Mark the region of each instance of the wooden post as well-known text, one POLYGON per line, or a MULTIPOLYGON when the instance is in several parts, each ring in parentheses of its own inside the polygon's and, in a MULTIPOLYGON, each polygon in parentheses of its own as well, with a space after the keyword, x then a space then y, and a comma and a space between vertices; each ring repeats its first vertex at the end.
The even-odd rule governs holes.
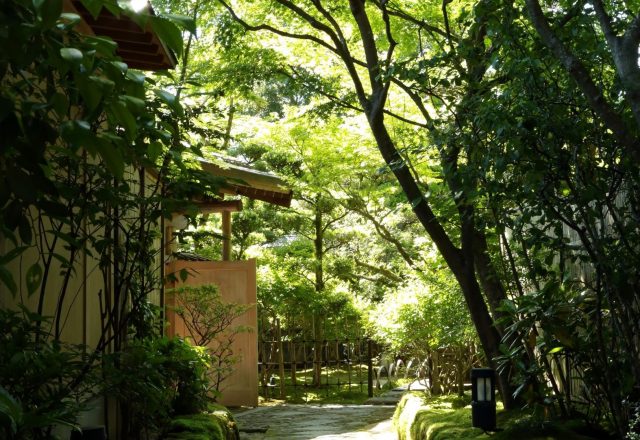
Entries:
POLYGON ((368 397, 373 397, 373 375, 372 352, 372 342, 369 338, 367 341, 367 358, 368 380, 367 385, 368 387, 368 397))
POLYGON ((223 238, 222 261, 231 261, 231 212, 225 209, 222 213, 222 232, 223 238))
POLYGON ((286 399, 285 380, 284 350, 281 331, 280 320, 276 318, 276 329, 277 335, 276 335, 278 346, 278 362, 279 366, 280 386, 280 399, 286 399))
MULTIPOLYGON (((173 235, 173 227, 171 226, 166 226, 165 228, 164 245, 164 258, 170 257, 173 253, 172 248, 174 238, 173 235)), ((167 263, 163 260, 163 264, 167 263)))

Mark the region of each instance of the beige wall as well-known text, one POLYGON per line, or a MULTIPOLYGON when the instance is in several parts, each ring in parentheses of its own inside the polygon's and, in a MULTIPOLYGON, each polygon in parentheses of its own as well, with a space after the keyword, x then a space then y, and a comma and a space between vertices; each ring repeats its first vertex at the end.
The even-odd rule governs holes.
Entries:
MULTIPOLYGON (((98 292, 106 292, 102 275, 99 269, 97 260, 81 250, 77 252, 73 265, 74 270, 70 274, 65 288, 65 273, 59 261, 54 259, 45 284, 45 292, 42 312, 44 316, 54 317, 61 303, 60 340, 74 344, 84 344, 92 348, 98 341, 100 333, 100 318, 98 292)), ((38 308, 41 285, 33 294, 29 295, 26 284, 27 271, 34 263, 39 262, 42 251, 36 244, 44 240, 52 240, 50 233, 44 237, 33 227, 34 243, 7 266, 18 286, 18 292, 14 298, 4 286, 0 286, 0 307, 16 309, 20 304, 35 312, 38 308)), ((0 252, 8 252, 12 246, 6 239, 0 237, 0 252)), ((68 258, 71 254, 60 245, 56 247, 56 252, 68 258)), ((43 218, 44 229, 50 229, 49 223, 43 218)))
MULTIPOLYGON (((46 283, 44 300, 42 312, 44 316, 55 316, 61 302, 62 306, 60 327, 61 333, 60 340, 70 343, 86 345, 89 350, 97 346, 102 332, 100 310, 105 304, 105 295, 111 295, 112 272, 107 274, 106 281, 100 268, 96 250, 89 249, 76 252, 72 270, 65 289, 65 271, 58 260, 53 259, 46 283), (60 302, 63 291, 64 295, 60 302)), ((38 211, 33 209, 30 216, 35 220, 32 226, 33 240, 31 246, 7 265, 18 287, 18 292, 14 297, 4 285, 0 283, 0 308, 16 309, 21 304, 35 312, 38 308, 40 289, 29 296, 26 285, 27 270, 35 263, 40 261, 42 267, 41 255, 47 256, 46 246, 40 244, 53 243, 53 235, 41 230, 47 231, 52 229, 51 223, 45 218, 38 217, 38 211), (41 220, 42 228, 37 226, 41 220)), ((128 170, 126 178, 130 179, 132 192, 138 192, 140 187, 137 177, 137 170, 128 170)), ((0 255, 7 254, 13 247, 12 243, 0 234, 0 255)), ((54 251, 70 259, 70 253, 64 247, 64 243, 60 239, 54 251)), ((160 306, 160 293, 158 289, 149 295, 149 301, 154 304, 160 306)), ((153 186, 155 182, 151 174, 145 173, 146 186, 153 186)), ((156 275, 160 276, 161 257, 159 252, 154 267, 158 268, 156 275)), ((155 247, 160 250, 160 237, 155 247)), ((90 227, 84 226, 83 231, 89 231, 90 227)), ((103 231, 93 231, 94 235, 103 231)), ((131 217, 138 214, 131 212, 131 217)))
MULTIPOLYGON (((244 304, 256 304, 256 260, 246 261, 197 262, 187 261, 175 261, 167 264, 166 274, 176 273, 183 269, 188 269, 192 275, 187 280, 184 284, 191 285, 214 284, 219 286, 223 301, 244 304)), ((238 325, 250 327, 251 331, 237 335, 233 345, 234 354, 241 357, 239 363, 235 364, 233 374, 223 382, 222 397, 217 400, 222 404, 228 406, 258 406, 257 337, 257 314, 256 307, 252 307, 244 314, 235 320, 232 325, 238 325)), ((172 336, 177 335, 184 336, 188 335, 181 318, 171 311, 174 301, 169 293, 166 300, 167 307, 168 335, 172 336)))

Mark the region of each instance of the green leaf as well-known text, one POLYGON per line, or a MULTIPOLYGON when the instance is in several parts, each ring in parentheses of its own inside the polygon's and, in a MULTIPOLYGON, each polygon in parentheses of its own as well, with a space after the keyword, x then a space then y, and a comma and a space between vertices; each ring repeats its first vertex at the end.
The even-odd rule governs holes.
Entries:
POLYGON ((91 127, 88 122, 81 120, 77 120, 75 121, 67 121, 61 124, 61 137, 71 145, 77 148, 85 147, 90 154, 95 154, 95 150, 92 148, 95 141, 95 134, 92 132, 91 127))
POLYGON ((128 70, 126 74, 127 78, 135 83, 140 85, 144 84, 146 76, 141 72, 132 70, 128 70))
POLYGON ((180 115, 183 115, 183 109, 178 100, 176 96, 169 92, 164 90, 158 89, 154 89, 154 93, 171 108, 175 111, 180 115))
POLYGON ((56 24, 57 21, 60 17, 62 12, 63 0, 34 0, 33 3, 36 8, 38 16, 44 28, 49 28, 56 24))
POLYGON ((83 53, 79 50, 75 48, 66 48, 60 48, 60 54, 62 58, 74 64, 78 64, 82 61, 83 57, 83 53))
POLYGON ((146 105, 145 101, 139 98, 133 96, 127 95, 123 95, 119 98, 126 104, 129 109, 133 111, 140 112, 144 110, 146 105))
POLYGON ((155 163, 162 153, 163 149, 163 146, 161 142, 157 141, 153 141, 148 145, 147 152, 148 156, 151 161, 155 163))
POLYGON ((14 298, 17 291, 17 286, 10 271, 4 267, 5 266, 0 265, 0 281, 7 287, 14 298))
POLYGON ((12 434, 16 434, 18 430, 18 426, 22 424, 23 416, 23 411, 21 406, 19 403, 4 387, 0 386, 0 414, 5 419, 3 425, 9 425, 10 431, 12 434), (7 419, 9 423, 6 423, 7 419))
POLYGON ((126 63, 119 61, 113 61, 110 63, 114 66, 124 74, 126 74, 128 70, 128 66, 126 63))
POLYGON ((98 19, 97 18, 103 8, 104 2, 103 0, 82 0, 82 3, 84 7, 88 10, 94 19, 98 19))
POLYGON ((27 218, 23 216, 20 220, 18 225, 19 235, 21 239, 24 244, 31 244, 32 238, 32 234, 31 223, 27 218))
POLYGON ((181 15, 167 14, 163 14, 162 17, 164 17, 191 33, 195 34, 197 29, 195 20, 192 18, 187 16, 181 15))
POLYGON ((136 138, 137 132, 137 125, 135 117, 131 113, 124 102, 118 101, 113 104, 110 108, 110 111, 115 123, 118 125, 122 126, 125 130, 127 138, 132 139, 136 138))
POLYGON ((26 277, 26 284, 29 296, 36 292, 36 291, 40 286, 43 276, 43 272, 42 268, 39 263, 35 263, 27 270, 26 277))
POLYGON ((115 86, 115 82, 103 76, 92 75, 88 78, 93 84, 93 85, 98 87, 106 93, 110 93, 115 86))
POLYGON ((66 12, 60 15, 60 18, 66 22, 67 23, 67 27, 71 28, 80 22, 81 22, 82 19, 78 14, 66 12))
POLYGON ((89 36, 83 36, 84 42, 87 43, 98 52, 106 56, 112 56, 115 52, 117 48, 117 44, 111 39, 107 37, 89 36))
POLYGON ((103 0, 104 6, 107 10, 113 14, 116 18, 120 18, 120 16, 123 10, 122 9, 118 4, 117 2, 109 1, 106 2, 103 0))
MULTIPOLYGON (((22 168, 12 167, 5 172, 9 182, 9 186, 16 196, 18 197, 28 204, 33 203, 37 200, 37 196, 39 192, 39 188, 37 187, 32 175, 27 173, 22 168)), ((19 225, 20 217, 14 217, 14 219, 19 221, 14 223, 14 227, 19 225)), ((15 210, 14 213, 18 214, 15 210)))
POLYGON ((74 235, 70 233, 61 232, 61 231, 54 230, 49 232, 63 240, 66 244, 75 249, 80 249, 82 246, 82 242, 74 235))
POLYGON ((90 82, 88 78, 81 76, 76 79, 76 83, 81 96, 90 110, 95 110, 100 103, 102 99, 102 93, 100 89, 90 82))
POLYGON ((97 138, 98 142, 96 144, 96 149, 105 162, 106 165, 109 170, 116 178, 121 179, 124 174, 125 163, 122 155, 118 148, 113 143, 101 138, 97 138))
POLYGON ((176 53, 178 57, 182 55, 183 45, 182 33, 178 27, 171 21, 165 18, 155 16, 151 17, 151 27, 158 36, 167 46, 171 50, 176 53))

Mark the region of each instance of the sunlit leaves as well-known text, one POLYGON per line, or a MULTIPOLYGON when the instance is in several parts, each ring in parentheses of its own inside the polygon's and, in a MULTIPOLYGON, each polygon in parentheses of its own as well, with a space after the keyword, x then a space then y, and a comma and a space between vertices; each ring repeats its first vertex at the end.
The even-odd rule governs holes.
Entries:
POLYGON ((154 93, 171 108, 179 114, 183 114, 183 110, 181 105, 176 95, 169 92, 165 90, 159 89, 154 89, 154 93))
POLYGON ((154 16, 150 18, 151 27, 165 44, 179 56, 182 56, 183 46, 182 34, 181 32, 174 22, 166 18, 154 16))

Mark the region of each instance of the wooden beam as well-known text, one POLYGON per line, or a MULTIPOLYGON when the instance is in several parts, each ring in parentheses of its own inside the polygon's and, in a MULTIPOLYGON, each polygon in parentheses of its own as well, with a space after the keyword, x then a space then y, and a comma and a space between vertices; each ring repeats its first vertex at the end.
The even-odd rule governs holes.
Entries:
POLYGON ((241 200, 222 200, 220 201, 196 201, 196 204, 200 213, 204 214, 215 213, 221 213, 226 211, 231 212, 238 212, 243 210, 243 205, 241 200))
POLYGON ((231 226, 231 211, 222 211, 222 230, 223 240, 222 261, 231 261, 231 235, 232 231, 231 226))
POLYGON ((246 186, 236 185, 229 185, 221 190, 222 194, 239 195, 244 196, 256 200, 260 200, 272 204, 285 207, 289 207, 292 199, 292 192, 290 191, 286 193, 261 190, 246 186))
MULTIPOLYGON (((173 239, 174 241, 173 232, 173 227, 169 225, 165 227, 164 242, 163 244, 164 248, 164 255, 165 259, 173 254, 173 239)), ((164 261, 163 264, 165 263, 164 261)))

